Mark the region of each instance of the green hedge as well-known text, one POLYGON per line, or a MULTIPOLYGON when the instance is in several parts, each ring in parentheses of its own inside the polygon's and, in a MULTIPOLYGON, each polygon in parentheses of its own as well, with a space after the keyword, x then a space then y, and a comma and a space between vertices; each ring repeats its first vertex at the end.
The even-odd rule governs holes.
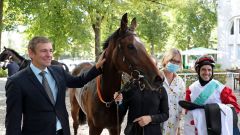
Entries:
MULTIPOLYGON (((186 87, 188 87, 194 82, 198 79, 198 78, 197 74, 193 75, 190 75, 186 76, 186 81, 187 79, 186 83, 186 87)), ((226 74, 214 74, 214 79, 218 80, 219 81, 224 84, 226 84, 226 80, 227 76, 226 74)), ((179 73, 179 74, 186 73, 196 73, 195 71, 187 69, 185 69, 180 72, 179 73)), ((214 73, 224 72, 226 71, 222 70, 217 69, 213 71, 215 72, 214 73)), ((184 75, 180 75, 183 79, 184 79, 184 75)))
POLYGON ((0 69, 0 77, 7 77, 7 71, 2 69, 1 67, 0 69))

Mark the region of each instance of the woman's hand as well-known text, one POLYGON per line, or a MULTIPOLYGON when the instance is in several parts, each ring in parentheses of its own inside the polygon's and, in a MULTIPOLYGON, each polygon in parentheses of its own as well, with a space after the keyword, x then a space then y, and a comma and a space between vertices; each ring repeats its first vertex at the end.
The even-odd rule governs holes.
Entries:
POLYGON ((123 97, 122 93, 116 92, 114 94, 114 98, 115 102, 117 102, 121 103, 123 99, 123 97))
POLYGON ((99 57, 98 62, 97 60, 96 67, 97 69, 102 68, 103 65, 106 59, 104 58, 105 50, 99 57))
POLYGON ((150 115, 145 115, 147 116, 142 116, 138 118, 137 118, 132 122, 138 122, 138 124, 142 127, 143 127, 149 124, 152 120, 150 115))

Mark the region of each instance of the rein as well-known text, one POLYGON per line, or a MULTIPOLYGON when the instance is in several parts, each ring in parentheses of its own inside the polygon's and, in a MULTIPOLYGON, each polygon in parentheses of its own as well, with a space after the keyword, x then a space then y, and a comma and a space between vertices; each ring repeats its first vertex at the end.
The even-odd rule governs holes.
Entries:
MULTIPOLYGON (((132 73, 129 80, 128 80, 118 92, 119 93, 123 92, 124 91, 128 91, 131 87, 131 85, 139 85, 137 86, 141 89, 139 90, 143 90, 145 87, 145 86, 141 81, 142 77, 143 79, 143 75, 141 75, 139 71, 135 70, 132 72, 136 72, 139 73, 138 76, 138 78, 133 78, 132 73)), ((115 102, 115 99, 113 99, 109 102, 105 101, 102 96, 101 91, 101 87, 100 76, 98 76, 96 77, 97 85, 97 93, 99 98, 102 103, 104 103, 107 108, 109 108, 111 104, 115 102)))
POLYGON ((109 102, 104 101, 102 97, 101 90, 100 80, 100 76, 98 76, 96 77, 97 83, 97 90, 98 96, 101 102, 105 104, 108 109, 113 102, 114 102, 114 99, 109 102))
MULTIPOLYGON (((143 90, 145 86, 144 84, 144 87, 141 87, 141 83, 140 78, 141 80, 142 76, 138 70, 138 72, 139 74, 137 79, 133 78, 133 76, 129 77, 131 78, 123 85, 123 87, 117 92, 120 93, 124 91, 127 91, 132 88, 133 85, 138 85, 138 87, 142 90, 143 90)), ((101 94, 100 76, 97 76, 96 81, 97 79, 97 90, 98 96, 101 102, 104 103, 107 108, 108 108, 112 105, 111 104, 115 102, 115 98, 113 99, 109 102, 104 101, 101 94)), ((117 104, 116 108, 117 106, 116 116, 117 114, 117 126, 118 130, 117 128, 118 135, 120 134, 120 130, 119 128, 120 126, 119 122, 120 124, 119 119, 119 105, 122 103, 115 103, 117 104)))
POLYGON ((23 68, 22 67, 25 61, 25 58, 21 63, 19 67, 19 70, 23 68))

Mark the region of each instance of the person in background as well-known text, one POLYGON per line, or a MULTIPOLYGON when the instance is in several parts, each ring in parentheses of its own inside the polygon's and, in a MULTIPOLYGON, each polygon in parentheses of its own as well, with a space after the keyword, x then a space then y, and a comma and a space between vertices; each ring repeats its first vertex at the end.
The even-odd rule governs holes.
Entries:
POLYGON ((163 135, 175 135, 180 134, 180 120, 182 124, 183 111, 182 107, 179 106, 178 102, 179 100, 183 100, 185 97, 185 92, 186 88, 185 84, 183 80, 180 76, 177 75, 177 71, 181 70, 182 68, 182 57, 180 51, 174 48, 166 52, 163 57, 161 65, 163 66, 162 70, 165 76, 165 80, 163 84, 164 88, 165 88, 168 95, 169 115, 169 119, 163 123, 163 135))
POLYGON ((6 69, 8 69, 8 77, 12 76, 14 74, 19 71, 19 67, 20 68, 18 64, 14 61, 13 60, 12 56, 9 56, 9 60, 6 61, 2 68, 5 70, 6 69))
MULTIPOLYGON (((214 58, 210 55, 203 55, 197 59, 194 66, 196 72, 198 76, 198 80, 192 83, 189 87, 186 92, 186 101, 189 101, 194 103, 198 105, 203 105, 215 103, 218 103, 219 107, 222 104, 229 104, 233 105, 237 113, 239 113, 240 111, 240 107, 234 94, 232 90, 228 87, 224 85, 220 82, 214 79, 213 78, 214 72, 215 62, 214 58)), ((205 114, 203 110, 204 109, 197 109, 195 110, 191 110, 193 111, 188 110, 185 116, 184 129, 184 134, 187 135, 207 135, 206 122, 201 122, 203 118, 202 115, 204 115, 204 120, 205 118, 205 114), (198 118, 202 118, 201 120, 197 120, 198 118), (201 127, 200 129, 198 128, 201 127)), ((227 131, 224 133, 222 132, 223 135, 239 135, 239 129, 235 126, 232 134, 230 130, 229 131, 223 130, 221 131, 227 131)), ((226 125, 232 125, 233 122, 227 121, 230 122, 226 125)), ((228 116, 226 112, 225 112, 224 116, 228 116)), ((231 113, 233 111, 229 108, 231 113)), ((221 128, 225 128, 227 126, 225 126, 221 128)))
POLYGON ((14 75, 8 78, 5 88, 6 90, 6 115, 5 119, 6 135, 70 135, 70 130, 69 125, 68 114, 65 103, 66 89, 68 87, 74 88, 78 87, 82 87, 101 73, 101 67, 104 63, 105 59, 101 56, 98 62, 88 71, 78 76, 72 76, 60 66, 51 65, 53 54, 52 42, 46 37, 37 36, 31 39, 28 45, 28 53, 31 60, 31 64, 24 69, 18 72, 14 75))
MULTIPOLYGON (((127 125, 124 131, 125 135, 162 135, 160 124, 168 119, 169 115, 168 103, 168 99, 166 91, 164 88, 154 91, 147 89, 148 88, 141 89, 136 85, 132 84, 129 90, 121 93, 116 92, 114 95, 115 102, 122 103, 119 105, 120 113, 120 114, 125 115, 128 109, 127 124, 127 125)), ((153 64, 157 65, 156 61, 152 56, 152 60, 153 64)), ((131 78, 126 73, 124 78, 131 78)))

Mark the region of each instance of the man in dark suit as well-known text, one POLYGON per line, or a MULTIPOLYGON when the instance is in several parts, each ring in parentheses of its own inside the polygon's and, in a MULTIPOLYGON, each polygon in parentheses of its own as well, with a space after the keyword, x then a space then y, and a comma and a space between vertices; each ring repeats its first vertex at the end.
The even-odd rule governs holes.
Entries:
POLYGON ((70 135, 70 131, 69 124, 68 115, 65 103, 65 93, 67 87, 81 87, 83 86, 101 73, 99 69, 100 69, 103 64, 105 60, 101 57, 94 67, 87 72, 79 76, 74 77, 65 71, 62 67, 58 66, 52 66, 51 62, 53 54, 52 43, 47 38, 43 37, 35 37, 29 42, 28 49, 29 57, 32 59, 31 64, 25 69, 8 78, 5 89, 6 89, 6 107, 7 105, 6 114, 6 118, 5 122, 6 130, 6 135, 70 135), (41 72, 44 72, 45 75, 42 75, 41 72))

